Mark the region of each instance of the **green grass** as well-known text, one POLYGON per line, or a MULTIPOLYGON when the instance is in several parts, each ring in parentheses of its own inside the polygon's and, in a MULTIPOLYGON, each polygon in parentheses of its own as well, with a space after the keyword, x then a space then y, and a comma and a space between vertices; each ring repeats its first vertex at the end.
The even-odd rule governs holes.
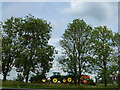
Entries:
MULTIPOLYGON (((96 86, 88 85, 83 85, 77 86, 79 85, 75 86, 74 84, 58 84, 48 83, 44 84, 46 83, 40 83, 42 84, 38 83, 40 84, 34 83, 26 83, 14 81, 3 81, 2 83, 2 87, 5 88, 35 88, 39 89, 37 88, 42 89, 66 89, 70 88, 68 89, 72 88, 76 88, 74 89, 82 88, 80 89, 85 88, 104 88, 104 84, 97 84, 96 86)), ((109 84, 108 84, 107 88, 117 88, 117 85, 109 84)))

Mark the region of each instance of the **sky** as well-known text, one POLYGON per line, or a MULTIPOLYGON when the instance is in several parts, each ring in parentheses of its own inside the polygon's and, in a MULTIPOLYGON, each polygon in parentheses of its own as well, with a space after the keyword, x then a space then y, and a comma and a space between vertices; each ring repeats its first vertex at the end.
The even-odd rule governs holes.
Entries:
MULTIPOLYGON (((53 27, 51 38, 48 43, 54 46, 58 52, 55 59, 63 54, 61 53, 62 49, 59 44, 59 41, 62 35, 67 27, 68 23, 71 23, 72 21, 73 20, 79 18, 84 20, 85 22, 93 27, 106 25, 109 29, 113 30, 113 32, 118 32, 118 3, 116 2, 79 2, 73 1, 71 2, 2 2, 2 5, 0 2, 0 7, 2 7, 2 14, 2 21, 4 21, 12 16, 17 17, 24 17, 29 14, 31 14, 36 17, 39 18, 46 20, 51 23, 51 24, 53 27)), ((56 67, 59 65, 55 60, 53 68, 52 67, 51 71, 59 70, 59 67, 56 67)), ((9 77, 10 78, 14 78, 16 77, 16 73, 15 75, 12 75, 14 71, 13 71, 9 77)), ((49 74, 51 74, 50 72, 49 74)))

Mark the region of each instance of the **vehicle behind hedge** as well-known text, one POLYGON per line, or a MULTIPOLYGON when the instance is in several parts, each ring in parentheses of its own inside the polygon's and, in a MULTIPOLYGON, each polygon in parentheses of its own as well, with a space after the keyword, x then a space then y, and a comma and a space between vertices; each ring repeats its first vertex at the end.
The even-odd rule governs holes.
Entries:
POLYGON ((47 79, 45 75, 34 75, 36 76, 32 76, 30 80, 31 83, 43 83, 47 82, 47 79))

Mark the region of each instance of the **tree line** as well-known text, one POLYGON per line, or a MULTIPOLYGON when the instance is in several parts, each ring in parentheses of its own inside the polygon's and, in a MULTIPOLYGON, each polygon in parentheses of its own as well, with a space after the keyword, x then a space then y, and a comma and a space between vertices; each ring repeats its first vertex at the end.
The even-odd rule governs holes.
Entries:
MULTIPOLYGON (((86 72, 91 73, 97 73, 98 77, 102 78, 103 82, 105 85, 106 88, 110 75, 111 75, 118 72, 120 68, 119 69, 118 58, 118 51, 119 41, 118 37, 120 37, 119 33, 115 33, 106 26, 103 26, 93 27, 89 25, 83 20, 79 19, 75 19, 72 23, 69 23, 67 28, 62 36, 62 39, 60 40, 60 44, 64 50, 64 56, 60 58, 59 62, 61 63, 64 70, 65 71, 71 71, 76 75, 82 76, 81 75, 81 74, 86 72)), ((75 79, 79 79, 78 85, 79 83, 80 85, 80 78, 75 77, 77 78, 75 79)), ((118 78, 120 78, 119 76, 118 78)), ((76 83, 76 80, 75 81, 76 83)))
MULTIPOLYGON (((30 73, 39 73, 43 75, 45 75, 52 67, 52 61, 54 60, 55 52, 55 47, 52 47, 54 46, 48 44, 48 40, 49 41, 51 37, 52 27, 51 23, 45 20, 37 18, 31 15, 27 15, 27 16, 22 18, 18 18, 12 17, 3 22, 2 22, 1 26, 2 30, 2 46, 1 44, 2 50, 2 68, 1 72, 3 75, 3 80, 6 80, 6 78, 9 73, 12 69, 14 67, 15 67, 17 72, 19 72, 19 76, 23 76, 27 83, 30 73)), ((72 71, 77 77, 77 75, 81 76, 81 74, 86 72, 93 73, 98 73, 97 77, 101 77, 106 87, 108 82, 108 79, 112 73, 115 73, 120 70, 119 63, 118 54, 119 38, 118 40, 119 34, 114 32, 107 27, 108 26, 103 26, 93 27, 87 24, 85 21, 78 18, 73 20, 72 23, 68 23, 67 27, 65 30, 59 43, 63 49, 64 56, 61 57, 59 61, 64 71, 72 71)), ((77 83, 80 84, 80 78, 77 83)))

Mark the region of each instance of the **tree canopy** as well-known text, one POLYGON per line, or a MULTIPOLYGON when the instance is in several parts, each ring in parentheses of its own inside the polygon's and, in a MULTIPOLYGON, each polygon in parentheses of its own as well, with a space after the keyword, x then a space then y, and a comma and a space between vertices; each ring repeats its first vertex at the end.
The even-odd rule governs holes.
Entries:
POLYGON ((87 54, 89 53, 90 41, 89 41, 91 37, 90 34, 91 36, 92 27, 88 25, 83 21, 85 20, 76 19, 74 20, 73 21, 73 22, 68 24, 68 28, 66 29, 64 35, 63 33, 62 40, 61 39, 60 44, 65 51, 66 57, 65 59, 61 60, 60 59, 60 63, 61 63, 65 66, 67 66, 67 69, 70 70, 76 74, 74 75, 80 75, 81 77, 81 73, 86 71, 88 69, 89 63, 87 59, 88 55, 87 54))
MULTIPOLYGON (((51 62, 53 61, 54 53, 54 47, 50 45, 48 45, 48 42, 51 37, 51 34, 52 28, 49 23, 45 20, 37 18, 31 15, 29 15, 23 18, 16 18, 12 17, 6 21, 5 22, 3 26, 3 30, 5 34, 3 36, 3 53, 5 53, 2 60, 3 64, 3 69, 5 69, 6 65, 4 65, 6 60, 9 62, 14 63, 14 65, 17 69, 18 72, 23 72, 23 76, 26 78, 26 82, 28 82, 28 80, 30 72, 34 72, 35 73, 37 72, 45 74, 45 73, 49 71, 49 70, 52 66, 51 62), (39 70, 36 69, 40 68, 39 69, 39 70), (14 56, 13 58, 11 57, 14 56), (14 51, 14 55, 13 53, 14 51), (16 61, 13 61, 14 60, 16 61)), ((8 66, 10 65, 9 63, 8 66)), ((8 70, 7 68, 6 70, 8 70)))
POLYGON ((95 27, 92 33, 92 45, 93 57, 95 58, 94 61, 95 59, 94 63, 95 69, 97 69, 99 71, 99 75, 103 75, 101 76, 103 79, 105 84, 105 88, 107 85, 107 79, 110 73, 108 73, 109 68, 110 70, 110 65, 113 61, 114 60, 110 58, 112 57, 114 51, 114 47, 113 36, 113 32, 110 30, 105 26, 98 26, 100 27, 95 27))

